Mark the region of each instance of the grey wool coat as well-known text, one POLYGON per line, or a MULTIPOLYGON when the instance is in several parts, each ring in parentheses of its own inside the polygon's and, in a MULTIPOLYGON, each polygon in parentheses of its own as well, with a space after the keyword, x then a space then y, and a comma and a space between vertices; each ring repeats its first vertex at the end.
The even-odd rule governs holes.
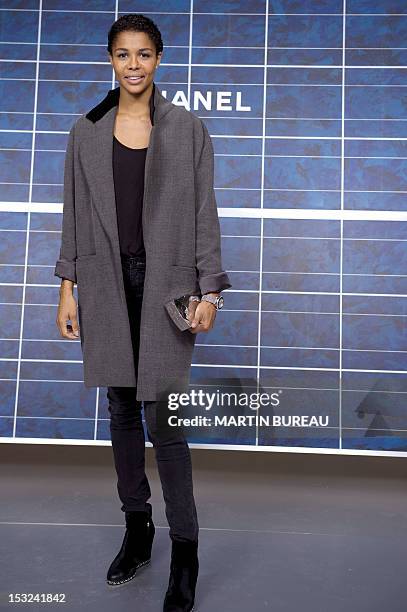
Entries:
POLYGON ((140 344, 138 364, 134 358, 121 263, 112 162, 114 124, 121 88, 112 89, 98 105, 77 119, 69 133, 64 172, 64 196, 61 247, 54 274, 77 283, 79 328, 84 368, 84 383, 86 387, 137 386, 137 400, 167 400, 167 393, 188 391, 191 362, 196 336, 188 330, 180 331, 171 319, 164 305, 167 300, 188 293, 219 292, 232 286, 226 273, 222 268, 220 229, 213 184, 214 174, 213 146, 206 126, 197 115, 167 100, 154 82, 150 100, 151 132, 145 167, 145 182, 142 213, 142 226, 146 260, 145 280, 140 323, 140 344))

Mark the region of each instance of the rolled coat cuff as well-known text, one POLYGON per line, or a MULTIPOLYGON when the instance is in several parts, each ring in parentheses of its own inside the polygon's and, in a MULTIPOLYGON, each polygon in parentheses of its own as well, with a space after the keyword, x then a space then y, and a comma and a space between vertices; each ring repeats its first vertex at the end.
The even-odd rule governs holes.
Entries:
POLYGON ((220 292, 225 289, 232 287, 232 285, 226 272, 223 271, 218 273, 206 275, 199 278, 199 282, 201 293, 202 295, 207 293, 216 292, 220 292))
POLYGON ((76 272, 76 266, 75 262, 67 261, 60 258, 56 263, 54 273, 54 275, 63 278, 73 281, 75 283, 77 283, 76 272))

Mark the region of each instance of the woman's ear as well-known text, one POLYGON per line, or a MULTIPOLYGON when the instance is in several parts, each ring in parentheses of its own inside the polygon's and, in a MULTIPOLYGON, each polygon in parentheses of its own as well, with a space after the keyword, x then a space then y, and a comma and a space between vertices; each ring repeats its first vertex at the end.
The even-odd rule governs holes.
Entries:
POLYGON ((156 69, 157 69, 160 63, 162 58, 162 53, 164 52, 161 52, 157 54, 157 60, 156 69))

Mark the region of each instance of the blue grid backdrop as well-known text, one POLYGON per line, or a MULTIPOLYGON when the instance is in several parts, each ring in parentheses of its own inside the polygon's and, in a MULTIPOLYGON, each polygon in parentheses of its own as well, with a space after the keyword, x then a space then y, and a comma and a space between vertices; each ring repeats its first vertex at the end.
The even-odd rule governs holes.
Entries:
POLYGON ((55 324, 60 280, 52 275, 60 244, 63 168, 68 131, 75 119, 102 99, 116 83, 105 51, 108 28, 122 14, 135 11, 151 17, 163 32, 164 54, 155 79, 166 98, 183 105, 205 119, 215 147, 215 183, 222 233, 223 262, 234 287, 224 293, 226 304, 211 332, 198 335, 190 379, 193 386, 248 388, 280 394, 281 403, 271 414, 329 416, 328 428, 250 427, 190 430, 189 442, 214 447, 331 453, 406 454, 407 333, 406 329, 407 261, 407 96, 407 6, 404 0, 325 0, 169 1, 59 0, 4 1, 0 9, 0 121, 0 220, 1 240, 0 281, 0 434, 2 441, 74 444, 110 444, 106 389, 86 389, 83 384, 80 343, 61 339, 55 324))

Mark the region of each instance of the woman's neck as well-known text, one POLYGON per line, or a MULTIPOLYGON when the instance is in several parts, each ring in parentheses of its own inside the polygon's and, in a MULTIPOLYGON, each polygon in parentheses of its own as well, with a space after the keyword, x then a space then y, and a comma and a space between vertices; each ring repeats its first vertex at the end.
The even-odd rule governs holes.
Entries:
POLYGON ((123 88, 120 88, 120 93, 118 109, 118 113, 132 118, 141 120, 150 116, 150 111, 149 104, 152 93, 152 86, 137 96, 131 94, 123 88))

